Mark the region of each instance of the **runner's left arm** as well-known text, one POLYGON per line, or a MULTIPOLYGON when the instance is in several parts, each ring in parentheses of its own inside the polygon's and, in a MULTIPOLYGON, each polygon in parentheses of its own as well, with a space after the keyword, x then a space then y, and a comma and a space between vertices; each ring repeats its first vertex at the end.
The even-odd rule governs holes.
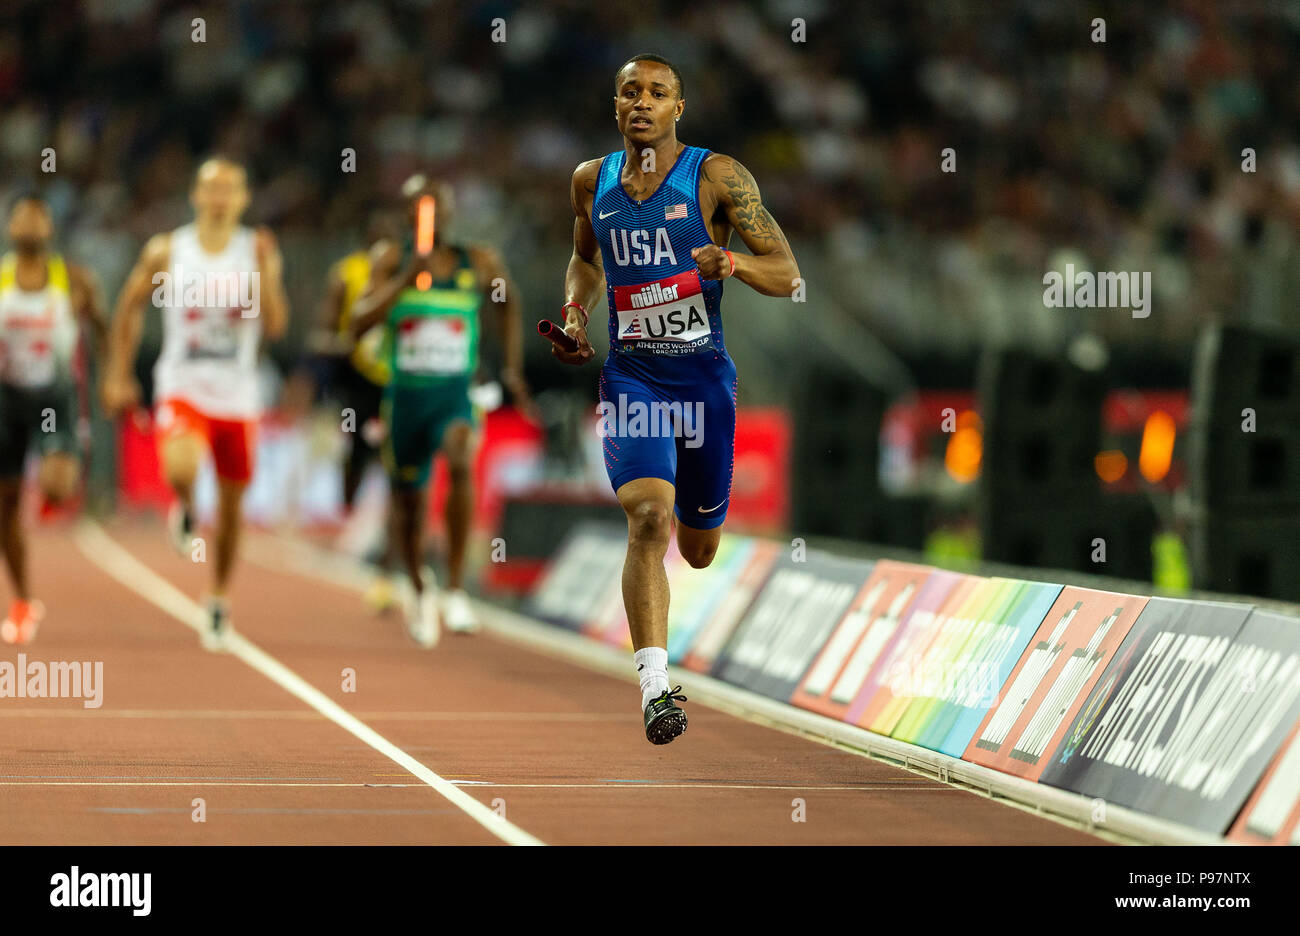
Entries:
POLYGON ((704 161, 701 171, 703 184, 709 186, 729 224, 740 236, 751 254, 735 253, 729 259, 724 247, 714 244, 691 251, 702 277, 709 279, 737 278, 764 295, 782 297, 793 296, 799 283, 800 273, 789 244, 780 227, 762 202, 758 187, 752 175, 740 162, 728 156, 714 154, 704 161), (734 259, 734 273, 731 268, 734 259))
POLYGON ((523 374, 523 353, 521 305, 517 288, 499 252, 494 248, 483 246, 470 250, 471 260, 479 276, 481 290, 497 311, 503 351, 502 381, 517 406, 524 406, 528 398, 528 390, 523 374), (498 294, 502 296, 498 302, 494 297, 498 294))
POLYGON ((259 313, 262 317, 263 332, 269 340, 275 340, 283 336, 288 328, 289 306, 283 283, 283 261, 276 239, 269 229, 262 227, 257 230, 256 241, 258 268, 262 276, 259 291, 259 313))

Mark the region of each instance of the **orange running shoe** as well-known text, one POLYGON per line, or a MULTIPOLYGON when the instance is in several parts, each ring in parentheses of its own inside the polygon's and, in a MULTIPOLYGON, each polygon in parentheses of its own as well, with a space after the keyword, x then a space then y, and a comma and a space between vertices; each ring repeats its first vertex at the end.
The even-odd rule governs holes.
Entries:
POLYGON ((0 639, 9 644, 29 644, 35 637, 40 623, 44 616, 44 605, 38 600, 25 601, 13 599, 8 614, 0 625, 0 639))

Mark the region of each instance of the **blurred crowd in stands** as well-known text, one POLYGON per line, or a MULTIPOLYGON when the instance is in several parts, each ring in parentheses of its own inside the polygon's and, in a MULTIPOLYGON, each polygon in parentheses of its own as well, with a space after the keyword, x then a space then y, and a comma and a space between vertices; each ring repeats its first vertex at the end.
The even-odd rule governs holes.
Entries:
POLYGON ((633 53, 653 50, 674 60, 685 76, 687 109, 678 129, 683 141, 736 155, 752 170, 809 275, 807 313, 845 330, 865 329, 912 363, 931 355, 970 356, 982 343, 1018 340, 1056 349, 1082 330, 1096 332, 1116 346, 1184 347, 1211 317, 1297 325, 1300 288, 1300 3, 1181 1, 1086 4, 1045 0, 904 2, 623 0, 380 0, 189 3, 160 0, 9 0, 0 11, 0 191, 39 187, 54 205, 65 249, 93 267, 114 291, 147 235, 185 222, 187 184, 197 156, 217 149, 247 160, 257 189, 250 220, 271 224, 283 238, 295 315, 313 314, 328 262, 360 242, 368 212, 392 199, 406 174, 423 167, 452 179, 458 189, 460 234, 501 244, 526 292, 556 306, 572 233, 567 180, 576 163, 619 147, 612 111, 613 73, 633 53), (1045 309, 1042 277, 1070 262, 1079 270, 1152 272, 1152 316, 1140 321, 1119 310, 1045 309), (57 172, 40 172, 45 147, 55 148, 57 172), (954 151, 955 172, 940 170, 944 149, 954 151), (1245 148, 1253 149, 1257 172, 1242 171, 1245 148), (346 151, 355 151, 355 172, 343 172, 346 151))

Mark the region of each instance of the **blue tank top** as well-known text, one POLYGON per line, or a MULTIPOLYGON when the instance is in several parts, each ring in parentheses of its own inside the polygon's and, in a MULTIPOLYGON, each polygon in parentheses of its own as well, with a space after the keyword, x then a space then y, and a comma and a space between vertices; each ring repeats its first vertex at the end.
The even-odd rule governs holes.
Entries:
POLYGON ((720 311, 722 281, 701 279, 690 251, 713 243, 698 203, 700 167, 711 151, 687 145, 655 192, 646 201, 632 201, 620 183, 627 152, 613 152, 602 159, 590 219, 602 252, 609 310, 610 362, 663 379, 686 378, 712 368, 713 362, 729 361, 724 343, 720 311))

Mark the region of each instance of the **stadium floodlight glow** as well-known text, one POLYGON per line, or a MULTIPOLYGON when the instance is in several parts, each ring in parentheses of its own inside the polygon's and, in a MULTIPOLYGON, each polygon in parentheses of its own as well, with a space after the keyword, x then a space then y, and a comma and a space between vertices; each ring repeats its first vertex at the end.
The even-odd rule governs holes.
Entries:
POLYGON ((1167 475, 1170 469, 1176 436, 1176 429, 1174 420, 1168 413, 1158 410, 1148 417, 1145 423, 1139 457, 1139 469, 1144 479, 1153 484, 1162 481, 1167 475))
POLYGON ((1096 473, 1101 480, 1108 483, 1113 483, 1124 477, 1128 467, 1128 459, 1121 450, 1105 450, 1097 454, 1094 459, 1094 465, 1096 473))
POLYGON ((982 421, 974 411, 968 410, 959 415, 956 422, 956 428, 949 439, 944 458, 945 469, 954 480, 963 483, 970 483, 978 478, 982 457, 982 421))

